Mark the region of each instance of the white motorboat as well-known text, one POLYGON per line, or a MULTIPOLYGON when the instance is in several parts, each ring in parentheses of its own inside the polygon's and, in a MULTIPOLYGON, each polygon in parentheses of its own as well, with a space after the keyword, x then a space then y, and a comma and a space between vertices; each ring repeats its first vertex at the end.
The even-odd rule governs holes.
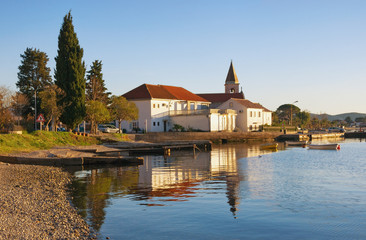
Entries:
POLYGON ((340 150, 340 145, 336 143, 334 144, 312 144, 308 145, 309 149, 313 149, 326 150, 340 150))

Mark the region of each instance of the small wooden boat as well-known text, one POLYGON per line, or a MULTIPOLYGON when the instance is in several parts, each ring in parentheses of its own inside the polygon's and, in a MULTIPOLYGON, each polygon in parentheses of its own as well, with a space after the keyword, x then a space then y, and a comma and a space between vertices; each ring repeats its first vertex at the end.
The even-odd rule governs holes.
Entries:
POLYGON ((306 141, 285 141, 285 145, 288 146, 298 146, 305 147, 303 146, 307 145, 308 142, 306 141))
POLYGON ((273 150, 277 149, 278 145, 278 143, 268 143, 260 145, 260 149, 266 150, 264 149, 273 150))
POLYGON ((334 144, 311 144, 309 145, 309 149, 313 149, 328 150, 340 150, 340 145, 336 143, 334 144))

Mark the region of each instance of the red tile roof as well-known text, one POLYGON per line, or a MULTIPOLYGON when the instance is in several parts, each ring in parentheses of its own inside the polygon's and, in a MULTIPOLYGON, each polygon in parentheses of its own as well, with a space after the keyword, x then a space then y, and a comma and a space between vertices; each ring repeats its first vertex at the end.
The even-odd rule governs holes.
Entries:
POLYGON ((122 95, 128 100, 135 99, 169 99, 180 100, 191 101, 210 102, 205 99, 181 87, 169 86, 163 85, 159 85, 144 84, 122 95))
POLYGON ((271 111, 267 109, 260 104, 258 103, 254 103, 246 99, 239 99, 233 98, 233 100, 234 100, 240 104, 248 108, 256 108, 263 109, 265 111, 271 112, 271 111))
POLYGON ((214 103, 222 103, 232 98, 243 99, 244 99, 244 97, 243 93, 208 93, 206 94, 196 94, 199 96, 203 98, 208 100, 209 102, 214 103))

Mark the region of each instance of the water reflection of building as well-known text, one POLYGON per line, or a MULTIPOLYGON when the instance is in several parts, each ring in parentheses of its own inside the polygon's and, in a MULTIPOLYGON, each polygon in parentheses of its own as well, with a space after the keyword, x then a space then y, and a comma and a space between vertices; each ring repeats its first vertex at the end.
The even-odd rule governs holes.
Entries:
POLYGON ((240 186, 241 178, 240 171, 238 165, 238 160, 235 147, 231 147, 228 145, 224 146, 217 146, 212 149, 211 154, 211 175, 215 177, 221 178, 226 184, 227 192, 226 190, 226 195, 228 199, 228 203, 230 206, 230 210, 235 217, 240 201, 240 186))
POLYGON ((240 200, 240 185, 241 181, 245 180, 238 164, 238 158, 257 156, 266 152, 260 150, 259 145, 243 145, 239 149, 237 145, 218 145, 213 147, 212 151, 208 153, 204 152, 193 157, 191 153, 185 156, 178 156, 165 159, 159 156, 149 156, 145 158, 145 164, 139 168, 139 185, 145 194, 146 199, 160 197, 159 201, 164 201, 163 197, 169 197, 169 201, 183 201, 190 197, 195 197, 194 188, 200 182, 214 178, 225 182, 226 186, 226 192, 231 211, 235 216, 240 200))
POLYGON ((143 201, 147 203, 140 203, 148 206, 163 205, 165 201, 186 201, 190 198, 198 196, 198 191, 204 181, 218 181, 225 183, 227 200, 231 212, 236 216, 241 199, 249 194, 260 194, 261 188, 263 191, 262 181, 257 181, 268 177, 268 172, 273 167, 267 165, 271 161, 258 161, 259 157, 242 161, 237 161, 244 157, 252 157, 265 154, 265 151, 260 150, 259 145, 218 145, 214 146, 211 152, 198 152, 194 157, 192 152, 180 152, 165 159, 161 156, 146 156, 143 165, 138 166, 105 168, 75 173, 78 178, 76 182, 79 190, 74 193, 74 204, 80 209, 89 209, 84 212, 95 229, 99 229, 103 223, 105 215, 105 209, 108 205, 111 196, 116 197, 129 196, 130 200, 143 201))
POLYGON ((258 191, 255 188, 259 186, 251 186, 254 188, 246 188, 242 193, 240 187, 241 183, 247 183, 251 180, 260 178, 263 173, 261 169, 265 169, 267 167, 261 163, 263 162, 255 159, 244 161, 238 161, 239 159, 244 158, 261 157, 262 155, 271 153, 271 151, 265 150, 261 150, 259 144, 236 144, 232 145, 218 145, 214 146, 211 152, 211 175, 216 176, 222 179, 226 182, 227 189, 226 193, 230 207, 230 211, 236 216, 241 197, 245 196, 250 193, 258 191))
POLYGON ((203 152, 199 153, 194 156, 191 152, 181 154, 178 156, 172 156, 165 159, 160 156, 146 156, 145 158, 144 165, 139 167, 139 185, 142 191, 145 191, 146 196, 155 197, 170 197, 169 201, 184 201, 186 198, 194 196, 194 191, 188 189, 197 185, 198 182, 205 180, 209 178, 210 152, 203 152))

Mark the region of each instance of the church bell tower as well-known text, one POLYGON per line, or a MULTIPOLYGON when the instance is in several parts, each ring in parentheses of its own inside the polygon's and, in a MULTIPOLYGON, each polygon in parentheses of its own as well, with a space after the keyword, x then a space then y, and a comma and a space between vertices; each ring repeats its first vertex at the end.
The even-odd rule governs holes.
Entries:
POLYGON ((225 83, 225 93, 239 93, 239 82, 236 74, 234 69, 232 61, 231 62, 230 66, 225 83))

